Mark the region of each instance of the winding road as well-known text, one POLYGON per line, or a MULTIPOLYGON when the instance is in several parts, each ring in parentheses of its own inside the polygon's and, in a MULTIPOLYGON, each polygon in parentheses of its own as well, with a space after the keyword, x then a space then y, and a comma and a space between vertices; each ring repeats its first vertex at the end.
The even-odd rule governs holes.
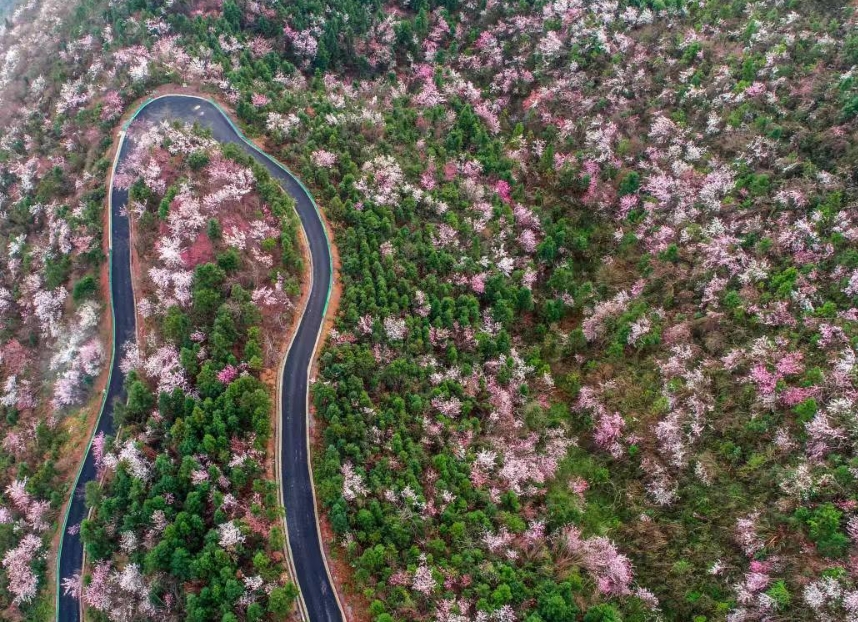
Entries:
MULTIPOLYGON (((296 202, 296 207, 311 254, 311 290, 297 329, 283 363, 280 379, 277 469, 282 498, 287 517, 286 528, 292 571, 300 588, 299 606, 305 620, 312 622, 340 622, 344 617, 336 592, 332 585, 320 538, 309 457, 308 416, 308 390, 310 369, 319 340, 332 286, 332 259, 326 231, 315 203, 307 190, 288 170, 247 140, 218 106, 209 100, 187 95, 167 95, 144 102, 131 121, 158 122, 165 119, 198 124, 211 130, 214 138, 222 143, 234 143, 267 169, 296 202)), ((95 433, 114 434, 112 401, 123 396, 124 375, 120 369, 118 353, 126 343, 135 341, 136 330, 129 246, 129 222, 124 210, 129 193, 110 184, 110 255, 111 297, 114 327, 114 348, 108 385, 95 433)), ((57 621, 62 622, 81 622, 80 601, 62 593, 61 581, 82 571, 83 547, 79 534, 68 532, 68 528, 79 524, 86 516, 84 493, 86 483, 96 478, 95 461, 90 447, 78 474, 61 533, 57 579, 57 621)), ((129 145, 124 133, 130 123, 120 133, 120 146, 113 164, 114 173, 127 156, 129 145)))

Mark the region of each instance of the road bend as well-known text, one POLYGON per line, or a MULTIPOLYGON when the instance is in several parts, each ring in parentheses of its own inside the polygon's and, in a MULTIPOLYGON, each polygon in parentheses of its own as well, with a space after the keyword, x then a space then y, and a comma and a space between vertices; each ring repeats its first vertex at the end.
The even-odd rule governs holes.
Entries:
MULTIPOLYGON (((234 143, 265 168, 294 199, 311 255, 312 287, 301 319, 282 368, 279 431, 280 448, 277 465, 287 519, 286 526, 291 556, 306 615, 310 622, 342 622, 343 616, 328 571, 319 533, 310 465, 307 420, 309 372, 323 323, 332 280, 332 260, 326 231, 316 206, 305 188, 272 158, 244 139, 221 110, 209 100, 185 95, 168 95, 147 102, 138 112, 132 123, 170 121, 196 123, 211 130, 213 137, 222 144, 234 143)), ((115 334, 115 348, 107 394, 95 432, 114 433, 113 401, 123 397, 124 375, 118 365, 123 346, 135 340, 135 311, 131 276, 129 226, 126 210, 128 192, 111 186, 111 293, 115 334)), ((74 488, 63 530, 58 568, 60 581, 82 571, 83 546, 78 532, 69 533, 68 528, 79 524, 86 516, 84 488, 97 475, 91 447, 85 458, 74 488)), ((58 595, 57 618, 58 622, 80 622, 80 602, 60 591, 58 595)), ((114 163, 114 171, 121 166, 133 145, 126 137, 114 163)))

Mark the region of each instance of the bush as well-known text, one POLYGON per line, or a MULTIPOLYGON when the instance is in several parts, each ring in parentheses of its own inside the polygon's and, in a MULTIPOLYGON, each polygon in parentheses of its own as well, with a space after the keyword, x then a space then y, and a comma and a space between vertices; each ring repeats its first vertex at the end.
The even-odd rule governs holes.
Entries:
POLYGON ((93 298, 98 290, 98 284, 95 278, 91 275, 87 275, 78 281, 73 288, 72 296, 75 303, 79 303, 88 298, 93 298))
POLYGON ((227 273, 231 273, 237 271, 241 265, 241 259, 237 251, 233 248, 230 248, 217 256, 217 265, 227 273))
POLYGON ((211 241, 216 241, 221 239, 222 234, 220 222, 216 219, 210 219, 207 224, 207 235, 211 241))
POLYGON ((49 258, 45 260, 45 285, 47 289, 54 289, 66 282, 71 271, 71 258, 67 255, 62 255, 58 257, 49 258))
POLYGON ((284 587, 278 587, 272 590, 269 596, 268 610, 277 620, 285 619, 291 611, 295 600, 298 594, 297 588, 293 584, 289 583, 284 587))
POLYGON ((812 511, 806 508, 799 508, 795 515, 809 527, 809 537, 815 543, 820 554, 826 557, 833 558, 842 557, 845 553, 849 546, 849 538, 839 530, 842 513, 831 503, 826 503, 812 511))
POLYGON ((209 155, 204 151, 195 151, 189 155, 187 161, 190 168, 195 171, 200 170, 208 164, 210 160, 209 155))
POLYGON ((766 593, 777 605, 779 609, 787 608, 791 601, 791 596, 783 580, 779 580, 772 585, 766 592, 766 593))
POLYGON ((589 608, 584 617, 582 622, 622 622, 622 617, 616 608, 609 604, 600 604, 589 608))

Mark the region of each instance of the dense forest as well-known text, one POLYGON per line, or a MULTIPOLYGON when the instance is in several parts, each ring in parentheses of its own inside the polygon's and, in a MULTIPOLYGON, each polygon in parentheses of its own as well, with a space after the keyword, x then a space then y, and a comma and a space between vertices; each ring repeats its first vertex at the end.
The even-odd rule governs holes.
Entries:
MULTIPOLYGON (((313 387, 316 491, 332 542, 335 576, 358 619, 528 622, 846 620, 858 617, 858 377, 858 222, 856 212, 858 101, 858 14, 852 3, 824 0, 582 0, 353 2, 193 0, 59 3, 34 0, 13 12, 0 40, 0 423, 0 604, 12 619, 47 620, 51 615, 50 545, 73 466, 64 456, 84 438, 109 342, 97 329, 107 304, 99 287, 103 203, 113 129, 126 107, 164 84, 201 90, 232 109, 245 130, 303 178, 331 223, 340 260, 341 299, 313 387)), ((122 439, 103 439, 108 477, 86 491, 95 516, 80 527, 95 563, 81 579, 80 591, 104 594, 90 609, 108 619, 283 619, 296 595, 276 561, 283 544, 276 499, 259 459, 270 431, 271 398, 260 373, 276 358, 262 346, 275 326, 257 289, 295 299, 301 271, 290 205, 257 169, 239 212, 273 230, 249 244, 215 216, 202 218, 194 239, 170 236, 170 215, 251 165, 232 152, 221 153, 191 128, 161 128, 128 178, 152 262, 142 312, 176 374, 165 383, 141 361, 129 378, 122 439), (193 247, 183 288, 163 271, 193 247), (173 143, 194 147, 168 159, 173 143), (264 254, 270 269, 251 274, 264 254)))

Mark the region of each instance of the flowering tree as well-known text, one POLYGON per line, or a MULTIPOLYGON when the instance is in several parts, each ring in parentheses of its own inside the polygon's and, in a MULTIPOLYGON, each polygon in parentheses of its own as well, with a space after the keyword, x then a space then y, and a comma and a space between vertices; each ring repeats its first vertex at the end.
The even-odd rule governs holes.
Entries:
POLYGON ((9 588, 14 596, 13 604, 26 603, 32 601, 37 594, 38 578, 32 568, 32 564, 40 550, 42 546, 41 538, 32 534, 28 534, 21 541, 16 548, 7 551, 3 558, 3 565, 9 578, 9 588))

